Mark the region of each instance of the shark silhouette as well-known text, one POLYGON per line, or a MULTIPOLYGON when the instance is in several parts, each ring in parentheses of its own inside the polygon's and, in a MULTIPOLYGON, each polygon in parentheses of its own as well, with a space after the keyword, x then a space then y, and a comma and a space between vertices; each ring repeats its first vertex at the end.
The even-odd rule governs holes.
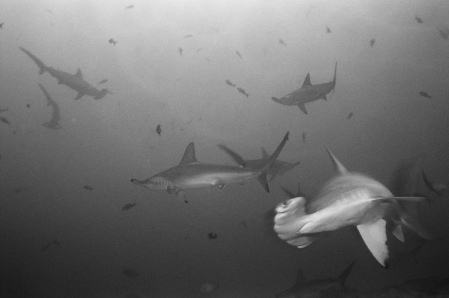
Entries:
POLYGON ((307 74, 305 79, 301 88, 296 90, 285 96, 280 98, 272 97, 272 100, 283 105, 292 106, 296 105, 306 114, 308 114, 306 109, 305 104, 319 99, 327 100, 326 95, 333 90, 335 91, 337 66, 337 63, 335 63, 334 77, 332 82, 313 85, 311 83, 310 77, 310 73, 307 74))
POLYGON ((301 249, 311 244, 320 233, 336 230, 348 226, 356 226, 366 245, 378 262, 384 267, 388 265, 389 252, 386 243, 387 238, 386 231, 386 220, 392 220, 396 233, 392 233, 403 242, 399 226, 403 225, 416 232, 423 238, 429 238, 417 221, 410 216, 399 202, 402 201, 419 202, 426 199, 422 197, 396 197, 381 183, 363 174, 349 172, 328 149, 330 157, 339 173, 324 185, 316 197, 309 201, 302 197, 298 197, 279 204, 276 208, 277 213, 274 220, 274 229, 280 238, 301 249))
POLYGON ((356 262, 352 262, 336 279, 331 278, 310 280, 306 280, 301 270, 298 271, 296 284, 284 291, 275 296, 277 298, 291 298, 314 297, 339 297, 341 293, 345 290, 345 282, 353 267, 356 262))
POLYGON ((29 51, 21 47, 18 47, 26 54, 36 63, 39 68, 39 74, 43 74, 44 72, 48 72, 52 76, 58 80, 58 84, 65 84, 70 88, 78 92, 77 97, 76 95, 75 100, 79 99, 85 95, 91 96, 98 100, 102 98, 107 94, 112 94, 106 89, 99 90, 84 80, 80 69, 78 69, 75 75, 59 70, 47 66, 39 59, 29 51))
POLYGON ((61 127, 59 123, 60 119, 60 109, 58 105, 51 97, 47 90, 40 84, 38 84, 40 88, 43 92, 47 100, 47 106, 52 106, 52 117, 49 121, 42 124, 44 126, 51 129, 60 129, 61 127))
MULTIPOLYGON (((243 167, 252 168, 256 169, 265 164, 269 157, 267 151, 262 147, 262 158, 260 159, 248 160, 244 160, 240 155, 223 144, 219 144, 218 147, 223 150, 232 157, 237 164, 243 167)), ((267 173, 267 174, 271 176, 270 181, 274 180, 278 176, 282 176, 284 173, 293 169, 301 163, 299 162, 291 163, 283 161, 276 160, 267 173)))
POLYGON ((186 149, 180 164, 142 181, 134 178, 130 180, 135 184, 140 185, 152 190, 165 190, 169 193, 183 196, 186 189, 198 188, 214 186, 222 190, 226 184, 237 183, 242 183, 249 179, 256 177, 268 193, 269 187, 266 178, 268 172, 283 148, 289 136, 289 132, 287 132, 282 141, 272 155, 267 159, 265 163, 256 168, 251 168, 240 166, 201 163, 197 161, 195 154, 194 143, 192 142, 188 145, 186 149))

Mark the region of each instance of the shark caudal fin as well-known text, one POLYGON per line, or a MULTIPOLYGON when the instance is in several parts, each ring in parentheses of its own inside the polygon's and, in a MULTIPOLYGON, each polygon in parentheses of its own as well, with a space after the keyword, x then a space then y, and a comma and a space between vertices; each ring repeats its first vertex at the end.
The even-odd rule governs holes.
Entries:
POLYGON ((337 65, 337 61, 335 64, 334 75, 333 82, 332 80, 333 86, 333 95, 335 92, 336 81, 337 65))
POLYGON ((276 160, 278 156, 282 150, 285 145, 286 141, 287 141, 289 136, 289 132, 287 132, 284 137, 280 144, 279 144, 277 148, 267 160, 266 163, 257 170, 258 176, 257 178, 267 192, 269 192, 269 188, 267 178, 266 180, 267 174, 267 173, 276 160))
POLYGON ((43 62, 38 58, 32 54, 32 53, 25 49, 21 47, 18 47, 26 54, 38 65, 39 69, 39 74, 43 74, 47 69, 47 65, 46 67, 43 62))

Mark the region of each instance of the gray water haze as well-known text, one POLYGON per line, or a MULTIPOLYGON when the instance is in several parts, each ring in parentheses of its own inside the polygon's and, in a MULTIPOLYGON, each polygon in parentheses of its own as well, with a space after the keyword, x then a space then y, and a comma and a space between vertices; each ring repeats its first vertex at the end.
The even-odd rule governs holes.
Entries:
POLYGON ((449 5, 448 1, 388 0, 296 1, 123 0, 5 1, 0 1, 0 222, 0 297, 273 297, 294 284, 298 268, 310 279, 336 277, 354 261, 355 265, 345 283, 349 288, 367 292, 418 278, 449 278, 449 196, 446 188, 449 180, 449 5), (386 185, 399 161, 422 155, 422 168, 431 182, 443 189, 441 197, 429 190, 422 178, 418 180, 418 191, 432 200, 420 205, 420 221, 441 239, 426 243, 415 253, 421 239, 409 232, 403 244, 389 234, 390 269, 381 268, 353 228, 337 230, 302 250, 287 244, 274 234, 271 210, 288 197, 281 187, 296 192, 298 181, 304 194, 312 197, 334 173, 324 146, 328 147, 349 170, 368 174, 386 185), (270 194, 253 178, 243 185, 229 184, 221 191, 213 187, 186 190, 187 205, 166 191, 151 191, 130 182, 133 177, 143 180, 178 164, 189 142, 194 142, 198 162, 237 165, 218 145, 224 145, 249 160, 262 158, 262 146, 271 155, 288 130, 291 136, 277 159, 301 164, 269 182, 270 194), (336 88, 325 99, 306 103, 307 115, 296 106, 286 106, 273 101, 300 88, 309 72, 312 85, 331 82, 337 61, 336 88), (99 90, 106 88, 110 93, 99 99, 86 95, 74 101, 78 93, 45 72, 39 76, 39 67, 19 47, 31 52, 47 66, 74 75, 80 68, 83 80, 99 90))

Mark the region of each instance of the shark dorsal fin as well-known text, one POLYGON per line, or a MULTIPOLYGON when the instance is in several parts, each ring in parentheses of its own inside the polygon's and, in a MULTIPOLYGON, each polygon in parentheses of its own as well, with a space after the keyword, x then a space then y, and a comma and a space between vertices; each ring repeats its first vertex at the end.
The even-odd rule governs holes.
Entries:
POLYGON ((75 76, 80 77, 82 79, 83 78, 82 73, 80 68, 78 68, 76 73, 75 76))
POLYGON ((306 279, 301 270, 302 269, 299 269, 297 274, 297 278, 296 283, 299 284, 305 281, 306 279))
POLYGON ((348 171, 342 164, 332 153, 327 147, 325 147, 327 151, 331 158, 334 165, 335 170, 337 170, 340 174, 344 174, 348 173, 348 171))
POLYGON ((310 74, 309 72, 306 76, 306 77, 303 83, 302 87, 312 85, 311 82, 310 78, 310 74))
POLYGON ((269 157, 269 155, 265 149, 264 147, 261 148, 262 152, 262 158, 265 159, 269 157))
POLYGON ((185 151, 182 159, 180 163, 181 164, 199 164, 195 156, 195 151, 194 144, 192 141, 187 147, 185 151))

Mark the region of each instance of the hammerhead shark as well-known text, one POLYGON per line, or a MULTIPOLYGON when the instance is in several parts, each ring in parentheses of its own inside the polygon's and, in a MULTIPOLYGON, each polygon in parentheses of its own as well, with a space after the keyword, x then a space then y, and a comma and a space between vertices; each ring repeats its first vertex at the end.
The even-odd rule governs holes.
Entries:
POLYGON ((325 184, 315 197, 309 201, 302 197, 294 198, 280 204, 276 208, 277 213, 274 219, 274 229, 278 237, 299 248, 307 247, 322 233, 339 229, 348 226, 356 226, 362 238, 376 260, 384 267, 388 266, 389 251, 387 245, 386 224, 388 220, 394 224, 394 234, 399 240, 404 241, 400 227, 405 226, 424 238, 430 238, 418 224, 417 220, 407 213, 406 208, 399 201, 410 202, 421 202, 426 198, 414 196, 395 197, 389 189, 379 182, 363 174, 348 171, 328 149, 329 154, 338 173, 325 184))
POLYGON ((26 49, 19 47, 26 54, 36 63, 39 68, 39 74, 43 74, 44 72, 48 72, 52 76, 58 80, 58 84, 65 84, 70 88, 78 92, 77 97, 76 95, 75 100, 79 99, 85 95, 91 96, 98 100, 102 98, 107 94, 112 94, 106 89, 99 90, 84 80, 80 69, 78 68, 77 72, 73 75, 69 73, 50 67, 46 66, 42 61, 26 49))
POLYGON ((296 90, 285 96, 280 98, 272 97, 272 100, 283 105, 292 106, 297 105, 301 110, 304 114, 308 114, 304 104, 320 99, 327 100, 326 95, 333 90, 335 91, 336 79, 337 65, 337 61, 335 64, 334 77, 332 82, 313 85, 312 86, 310 78, 310 73, 307 74, 305 79, 301 88, 296 90))
POLYGON ((53 111, 52 112, 52 117, 49 121, 42 124, 44 126, 51 129, 57 129, 61 128, 60 123, 59 125, 60 117, 60 109, 58 105, 51 97, 47 90, 40 84, 38 84, 40 88, 43 92, 47 100, 47 106, 52 106, 53 111))
POLYGON ((340 274, 338 278, 334 279, 334 278, 319 279, 311 280, 306 280, 301 270, 298 271, 296 284, 284 291, 275 296, 277 298, 285 298, 320 297, 339 297, 341 293, 345 290, 345 282, 353 267, 356 262, 353 262, 340 274))
POLYGON ((246 180, 256 177, 268 193, 270 191, 266 177, 268 172, 283 148, 289 136, 288 131, 281 142, 273 153, 265 162, 258 167, 248 167, 201 163, 196 159, 195 154, 194 143, 192 142, 187 146, 180 164, 153 176, 142 181, 137 179, 130 179, 134 184, 143 186, 151 190, 165 190, 170 194, 174 194, 178 195, 182 198, 186 189, 199 188, 214 186, 221 190, 228 184, 235 183, 243 184, 246 180))
MULTIPOLYGON (((223 144, 219 144, 218 147, 223 150, 234 159, 237 164, 243 167, 252 168, 256 169, 265 164, 269 157, 267 151, 262 147, 262 158, 260 159, 248 160, 244 160, 240 155, 223 144)), ((293 169, 301 163, 299 162, 291 163, 283 161, 276 160, 269 170, 267 174, 271 176, 270 181, 274 180, 278 175, 283 175, 284 173, 293 169)))

